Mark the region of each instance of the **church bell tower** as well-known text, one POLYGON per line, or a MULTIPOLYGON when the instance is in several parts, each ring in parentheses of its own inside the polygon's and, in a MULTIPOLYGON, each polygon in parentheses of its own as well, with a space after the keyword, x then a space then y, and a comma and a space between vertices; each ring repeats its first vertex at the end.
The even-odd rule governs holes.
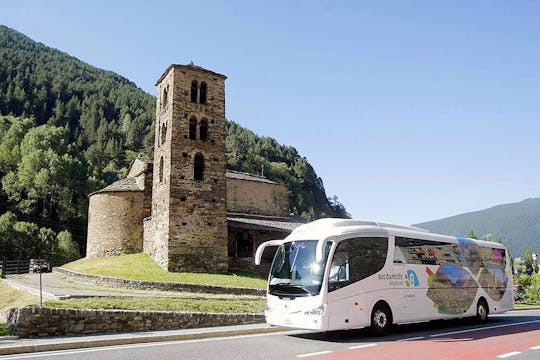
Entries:
POLYGON ((178 272, 221 272, 227 270, 227 233, 225 135, 226 130, 225 113, 225 92, 224 83, 227 77, 191 64, 185 65, 170 65, 156 83, 157 92, 152 199, 152 215, 144 222, 144 251, 148 253, 165 269, 178 272))

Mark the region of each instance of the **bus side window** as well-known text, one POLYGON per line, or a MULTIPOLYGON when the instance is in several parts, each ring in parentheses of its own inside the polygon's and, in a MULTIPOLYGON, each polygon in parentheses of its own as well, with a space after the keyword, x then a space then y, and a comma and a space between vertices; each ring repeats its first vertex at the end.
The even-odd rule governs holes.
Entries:
POLYGON ((328 291, 330 292, 342 287, 352 284, 374 274, 382 269, 386 261, 388 246, 388 238, 353 238, 341 241, 337 247, 333 257, 330 270, 328 291))
POLYGON ((393 262, 395 263, 399 263, 401 264, 406 263, 405 257, 404 256, 400 247, 396 246, 394 248, 394 257, 393 262))

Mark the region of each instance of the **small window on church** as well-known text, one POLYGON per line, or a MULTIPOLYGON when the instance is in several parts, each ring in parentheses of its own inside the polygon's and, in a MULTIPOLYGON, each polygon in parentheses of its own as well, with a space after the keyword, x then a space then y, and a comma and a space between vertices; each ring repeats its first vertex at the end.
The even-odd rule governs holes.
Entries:
POLYGON ((194 140, 196 139, 197 122, 196 118, 192 117, 191 117, 189 121, 189 139, 194 140))
POLYGON ((205 81, 201 82, 200 91, 200 96, 199 101, 201 104, 205 104, 207 100, 207 85, 205 81))
POLYGON ((198 84, 196 80, 193 80, 191 84, 191 102, 196 104, 197 100, 198 84))
POLYGON ((206 119, 202 119, 200 123, 200 140, 204 141, 208 140, 208 122, 206 119))
POLYGON ((194 161, 194 180, 203 180, 204 178, 204 174, 205 166, 204 157, 201 153, 197 153, 195 156, 194 161))
POLYGON ((165 108, 167 106, 168 96, 168 86, 163 89, 162 103, 162 107, 165 108))
POLYGON ((160 159, 159 166, 159 182, 162 183, 163 181, 163 172, 164 162, 163 155, 160 159))

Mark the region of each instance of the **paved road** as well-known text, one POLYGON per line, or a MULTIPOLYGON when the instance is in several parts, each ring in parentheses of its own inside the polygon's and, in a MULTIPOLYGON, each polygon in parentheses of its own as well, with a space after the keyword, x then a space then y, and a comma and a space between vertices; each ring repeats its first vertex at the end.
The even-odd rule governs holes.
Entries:
POLYGON ((284 333, 252 335, 232 337, 131 345, 2 357, 0 355, 0 360, 35 358, 46 360, 71 359, 161 359, 207 359, 212 360, 239 359, 243 360, 260 359, 312 359, 316 360, 347 359, 397 359, 401 360, 414 359, 506 359, 517 360, 540 359, 540 310, 529 310, 512 312, 502 315, 492 316, 489 323, 481 325, 474 324, 466 321, 441 321, 397 327, 390 335, 378 338, 370 337, 365 330, 332 332, 324 334, 301 331, 292 331, 284 333))

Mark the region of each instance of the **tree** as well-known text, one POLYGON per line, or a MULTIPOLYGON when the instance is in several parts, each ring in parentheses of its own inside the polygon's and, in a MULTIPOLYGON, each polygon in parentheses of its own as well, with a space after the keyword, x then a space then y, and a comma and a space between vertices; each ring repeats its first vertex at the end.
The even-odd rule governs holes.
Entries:
POLYGON ((471 229, 468 234, 467 237, 471 239, 478 239, 478 238, 474 232, 473 229, 471 229))
POLYGON ((25 135, 35 124, 33 120, 29 119, 16 118, 11 116, 7 116, 5 117, 0 117, 0 171, 6 173, 16 168, 21 159, 21 150, 20 148, 21 142, 25 135))
POLYGON ((73 240, 72 235, 69 231, 60 231, 57 236, 57 252, 53 255, 53 259, 55 263, 62 264, 76 260, 80 257, 80 253, 78 244, 73 240))
POLYGON ((83 217, 86 210, 86 203, 77 201, 86 197, 86 169, 83 158, 72 145, 66 144, 63 128, 43 125, 32 129, 25 135, 20 145, 21 153, 21 160, 16 169, 8 173, 2 180, 3 186, 10 200, 15 202, 18 209, 27 214, 36 214, 45 218, 53 218, 63 220, 83 217))
POLYGON ((536 257, 535 259, 536 254, 529 248, 525 248, 523 256, 523 261, 525 269, 525 274, 530 275, 538 273, 538 263, 536 257))
POLYGON ((12 244, 12 240, 15 236, 14 225, 16 221, 16 216, 10 212, 6 212, 0 216, 0 251, 1 257, 13 258, 18 251, 12 244))

